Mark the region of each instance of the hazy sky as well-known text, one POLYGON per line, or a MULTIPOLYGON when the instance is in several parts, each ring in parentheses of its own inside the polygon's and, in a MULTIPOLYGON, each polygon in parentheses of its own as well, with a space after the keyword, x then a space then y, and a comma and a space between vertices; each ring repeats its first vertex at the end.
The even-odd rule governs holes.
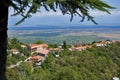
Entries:
MULTIPOLYGON (((42 11, 41 13, 38 13, 32 16, 34 17, 27 19, 22 23, 17 26, 26 26, 30 27, 28 26, 44 25, 54 25, 61 26, 72 25, 87 26, 120 26, 120 0, 103 0, 108 3, 112 6, 116 7, 118 9, 110 10, 111 14, 111 15, 108 14, 103 12, 95 11, 90 11, 90 14, 95 17, 95 21, 100 24, 98 25, 96 25, 90 21, 88 22, 89 21, 80 22, 81 18, 77 17, 74 17, 73 21, 71 23, 70 20, 70 16, 68 15, 63 16, 60 12, 61 11, 56 12, 56 13, 51 11, 51 12, 42 11)), ((21 17, 19 16, 13 17, 9 16, 9 22, 8 26, 10 27, 14 26, 14 25, 17 21, 21 19, 21 17)), ((11 8, 12 9, 11 7, 10 10, 9 14, 13 13, 12 12, 11 8)))

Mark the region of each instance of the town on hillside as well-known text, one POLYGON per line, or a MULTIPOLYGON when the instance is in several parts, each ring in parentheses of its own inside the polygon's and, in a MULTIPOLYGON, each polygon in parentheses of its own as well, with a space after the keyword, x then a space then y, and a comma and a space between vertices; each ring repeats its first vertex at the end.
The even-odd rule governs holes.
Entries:
MULTIPOLYGON (((24 62, 28 62, 33 64, 35 66, 41 66, 44 61, 45 61, 47 57, 50 52, 57 58, 57 57, 61 57, 59 55, 59 51, 66 49, 72 51, 76 51, 74 50, 78 51, 82 51, 88 49, 86 48, 90 48, 94 46, 99 47, 107 46, 108 45, 112 43, 119 42, 120 42, 119 40, 115 41, 114 39, 113 41, 107 40, 103 40, 105 41, 93 42, 94 43, 87 45, 89 44, 84 45, 86 44, 77 43, 76 45, 68 44, 65 43, 67 42, 63 42, 60 46, 56 47, 51 47, 47 44, 46 43, 36 44, 38 43, 34 44, 19 44, 20 46, 20 51, 18 46, 18 48, 16 47, 13 48, 13 47, 8 48, 8 56, 16 55, 19 54, 23 56, 27 55, 27 57, 25 57, 24 62), (21 52, 22 50, 22 54, 21 52), (28 54, 29 52, 29 56, 28 54)), ((21 61, 22 62, 20 59, 19 63, 15 63, 18 65, 9 65, 9 68, 12 68, 16 66, 20 65, 21 61)), ((14 45, 10 42, 7 44, 12 45, 14 45)))

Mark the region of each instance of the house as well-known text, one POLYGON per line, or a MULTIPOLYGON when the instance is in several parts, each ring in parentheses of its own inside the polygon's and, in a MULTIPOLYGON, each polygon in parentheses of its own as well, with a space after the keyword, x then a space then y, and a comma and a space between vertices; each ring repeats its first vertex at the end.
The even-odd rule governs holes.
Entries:
POLYGON ((87 47, 85 46, 81 47, 76 47, 75 50, 81 51, 86 50, 87 47))
POLYGON ((94 44, 98 47, 102 46, 106 46, 106 44, 102 43, 96 43, 94 44))
POLYGON ((98 42, 94 44, 94 45, 98 47, 103 46, 108 46, 106 45, 113 43, 109 41, 100 41, 102 42, 98 42))
POLYGON ((81 47, 83 45, 80 43, 78 43, 74 46, 77 47, 81 47))
POLYGON ((39 52, 39 50, 44 50, 48 48, 48 45, 46 44, 30 44, 29 43, 28 48, 31 53, 39 52))
POLYGON ((120 42, 120 40, 112 40, 113 43, 120 42))
POLYGON ((47 57, 48 53, 49 55, 49 50, 40 50, 37 52, 39 56, 47 57))
POLYGON ((18 54, 20 52, 16 49, 12 49, 9 51, 13 54, 18 54))
POLYGON ((26 45, 22 45, 20 46, 24 49, 28 47, 26 45))
POLYGON ((45 59, 44 57, 40 56, 36 55, 38 56, 33 56, 31 57, 31 61, 33 61, 35 65, 40 66, 45 59))
POLYGON ((32 56, 31 59, 33 61, 40 61, 42 57, 40 56, 32 56))
POLYGON ((44 49, 48 49, 48 44, 40 44, 39 46, 43 47, 41 48, 44 49))
POLYGON ((29 44, 28 47, 29 51, 32 53, 36 52, 37 50, 38 45, 36 44, 29 44))
POLYGON ((88 45, 84 45, 86 46, 76 47, 75 50, 80 51, 86 50, 87 48, 91 48, 93 46, 88 45))

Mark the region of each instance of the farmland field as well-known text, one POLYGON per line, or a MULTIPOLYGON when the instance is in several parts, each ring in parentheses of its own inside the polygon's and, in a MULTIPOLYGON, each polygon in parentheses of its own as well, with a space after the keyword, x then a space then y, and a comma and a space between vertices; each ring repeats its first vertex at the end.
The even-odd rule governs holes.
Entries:
POLYGON ((32 28, 28 27, 20 27, 22 28, 18 27, 20 28, 12 28, 8 30, 8 34, 9 38, 11 38, 15 37, 19 39, 21 41, 27 43, 33 43, 37 41, 38 40, 42 41, 46 43, 60 43, 64 41, 64 40, 68 42, 69 43, 70 43, 74 44, 78 42, 85 43, 90 43, 94 41, 107 40, 105 39, 114 40, 120 40, 120 28, 118 27, 81 27, 83 28, 79 27, 41 27, 43 28, 39 27, 30 27, 32 28))

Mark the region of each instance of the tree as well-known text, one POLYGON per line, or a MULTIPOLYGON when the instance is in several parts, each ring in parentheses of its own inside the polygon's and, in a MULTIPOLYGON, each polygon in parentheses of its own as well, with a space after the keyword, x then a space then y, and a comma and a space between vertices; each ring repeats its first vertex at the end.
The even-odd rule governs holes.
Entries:
POLYGON ((62 47, 64 50, 68 48, 67 47, 66 41, 63 41, 63 43, 62 47))
POLYGON ((89 10, 91 9, 96 10, 96 9, 101 11, 106 12, 110 14, 109 10, 107 9, 113 9, 113 7, 112 7, 101 0, 0 0, 0 13, 1 11, 0 16, 0 80, 5 80, 6 78, 5 74, 6 70, 6 61, 7 57, 6 59, 7 53, 6 51, 7 47, 7 31, 8 15, 8 9, 10 6, 13 7, 15 12, 14 12, 13 16, 20 15, 23 17, 18 23, 15 24, 18 24, 23 21, 27 18, 31 17, 31 15, 39 11, 41 7, 44 7, 46 11, 52 10, 56 12, 59 8, 60 10, 63 14, 63 15, 68 14, 71 16, 70 22, 71 20, 72 22, 73 17, 77 15, 82 18, 81 21, 84 21, 85 17, 86 18, 91 21, 95 23, 96 25, 96 23, 91 15, 89 15, 89 10))
POLYGON ((14 38, 10 39, 9 40, 8 45, 8 49, 17 48, 21 48, 21 44, 22 44, 18 39, 14 38))
POLYGON ((43 42, 41 41, 37 41, 36 44, 43 44, 43 42))
POLYGON ((52 48, 57 48, 59 46, 56 44, 49 44, 49 47, 52 48))

